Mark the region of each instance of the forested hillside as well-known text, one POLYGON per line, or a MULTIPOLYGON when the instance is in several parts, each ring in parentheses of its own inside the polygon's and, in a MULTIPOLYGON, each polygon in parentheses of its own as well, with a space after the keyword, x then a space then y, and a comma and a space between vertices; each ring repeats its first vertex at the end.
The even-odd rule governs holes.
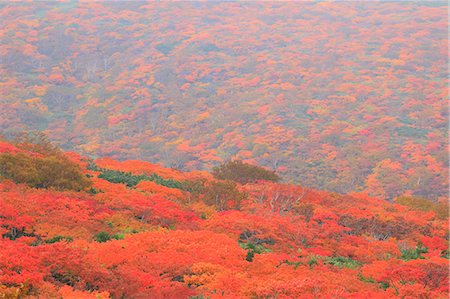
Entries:
POLYGON ((64 153, 39 136, 32 139, 21 138, 14 143, 0 141, 0 298, 177 298, 376 298, 448 298, 448 202, 436 203, 413 197, 399 197, 393 203, 359 194, 340 195, 277 182, 277 178, 270 170, 238 162, 223 165, 212 174, 205 172, 182 172, 146 162, 131 160, 121 162, 107 158, 91 160, 72 152, 64 153), (241 172, 243 176, 230 175, 230 169, 241 172), (245 184, 237 183, 244 178, 245 184))
MULTIPOLYGON (((138 159, 155 162, 185 170, 209 170, 232 157, 274 169, 288 182, 297 182, 305 186, 341 193, 364 191, 383 199, 392 199, 404 194, 435 200, 448 194, 448 5, 445 1, 387 2, 177 2, 104 1, 16 2, 4 1, 0 4, 0 131, 7 135, 30 129, 44 131, 66 150, 74 150, 90 157, 110 156, 114 159, 138 159)), ((51 196, 46 193, 32 194, 37 198, 51 196)), ((125 241, 113 241, 105 246, 125 241)))

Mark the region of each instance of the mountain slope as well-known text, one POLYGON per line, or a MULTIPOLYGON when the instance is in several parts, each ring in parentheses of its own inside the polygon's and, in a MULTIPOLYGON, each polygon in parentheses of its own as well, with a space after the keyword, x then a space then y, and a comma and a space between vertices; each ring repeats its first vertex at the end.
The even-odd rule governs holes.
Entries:
MULTIPOLYGON (((140 161, 119 161, 103 158, 93 161, 74 153, 45 152, 42 147, 2 142, 0 146, 0 231, 0 297, 13 298, 276 298, 358 298, 371 296, 378 298, 409 297, 448 298, 448 221, 447 206, 427 202, 426 211, 412 198, 403 198, 404 206, 359 194, 341 195, 304 188, 300 186, 261 181, 242 185, 233 182, 217 180, 206 172, 183 172, 140 161), (22 159, 21 151, 39 159, 59 159, 89 177, 90 184, 82 191, 70 190, 79 185, 61 185, 58 179, 49 180, 50 188, 32 188, 18 182, 26 177, 5 178, 3 156, 22 159)), ((46 177, 45 168, 41 168, 37 175, 46 177)))
POLYGON ((268 3, 190 2, 180 3, 110 2, 50 3, 40 1, 28 3, 0 3, 2 50, 0 68, 1 81, 0 130, 6 134, 29 129, 43 130, 66 150, 73 150, 92 157, 110 156, 116 159, 139 159, 158 162, 170 167, 208 170, 229 158, 237 158, 275 169, 287 179, 314 188, 343 193, 364 191, 381 198, 393 198, 405 193, 434 200, 448 193, 448 4, 444 2, 302 2, 268 3))

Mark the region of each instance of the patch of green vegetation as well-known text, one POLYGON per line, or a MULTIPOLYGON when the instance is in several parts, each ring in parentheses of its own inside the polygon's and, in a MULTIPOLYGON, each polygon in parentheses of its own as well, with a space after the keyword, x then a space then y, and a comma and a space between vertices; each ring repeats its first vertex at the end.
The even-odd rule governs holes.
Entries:
POLYGON ((250 243, 241 243, 240 241, 239 246, 242 248, 246 250, 250 250, 258 254, 260 254, 265 252, 269 252, 272 250, 268 249, 262 245, 257 245, 250 243))
POLYGON ((310 269, 313 269, 314 267, 314 266, 318 265, 318 257, 316 256, 311 256, 307 263, 308 264, 310 269))
POLYGON ((109 233, 102 231, 94 236, 94 241, 101 243, 109 241, 114 239, 116 240, 120 240, 124 239, 124 234, 118 233, 120 234, 116 234, 110 235, 109 233))
POLYGON ((390 286, 389 282, 384 281, 380 282, 375 281, 372 277, 366 278, 368 277, 364 277, 360 272, 358 275, 359 280, 367 283, 378 284, 378 287, 384 290, 385 290, 390 287, 390 286))
POLYGON ((269 252, 271 252, 271 250, 263 246, 264 245, 249 243, 245 243, 239 242, 239 246, 244 249, 247 250, 247 254, 246 259, 247 261, 252 262, 255 254, 259 254, 269 252))
POLYGON ((61 241, 72 242, 73 240, 73 238, 69 236, 58 236, 60 235, 56 236, 47 240, 45 240, 45 243, 50 244, 56 243, 61 241))
POLYGON ((113 170, 104 169, 100 175, 98 177, 106 180, 112 183, 123 183, 127 185, 129 187, 133 187, 139 183, 139 182, 143 179, 138 176, 137 176, 130 174, 132 173, 113 170))
POLYGON ((376 283, 376 282, 373 278, 369 277, 369 278, 364 277, 360 272, 358 275, 359 280, 367 283, 376 283))
POLYGON ((353 269, 358 267, 361 266, 361 263, 350 258, 341 256, 333 257, 324 256, 318 255, 312 255, 306 263, 308 266, 309 264, 310 269, 312 269, 317 265, 319 260, 323 261, 323 264, 328 264, 334 266, 338 268, 344 268, 353 269))
POLYGON ((91 187, 87 192, 88 193, 92 194, 94 195, 99 193, 103 193, 103 191, 99 189, 96 189, 91 187))
POLYGON ((156 174, 148 175, 133 175, 132 173, 115 170, 106 169, 100 168, 94 164, 90 163, 87 168, 88 170, 97 171, 101 172, 98 177, 106 180, 112 183, 123 183, 130 187, 136 186, 139 182, 144 181, 152 181, 159 185, 161 185, 170 188, 174 188, 184 190, 183 183, 172 179, 165 179, 156 174))
POLYGON ((425 258, 421 255, 428 252, 428 250, 427 248, 422 246, 423 245, 419 243, 416 247, 417 248, 410 248, 402 250, 401 249, 402 256, 401 254, 401 259, 405 261, 420 259, 424 259, 425 258))
POLYGON ((330 257, 323 263, 328 264, 330 264, 336 267, 341 268, 346 268, 353 269, 358 267, 361 266, 361 263, 352 259, 347 257, 338 256, 336 257, 330 257))
POLYGON ((89 163, 87 167, 87 170, 96 171, 102 171, 102 169, 97 166, 93 161, 89 161, 89 163))
POLYGON ((382 282, 381 281, 380 286, 383 290, 385 290, 390 287, 390 284, 387 282, 382 282))

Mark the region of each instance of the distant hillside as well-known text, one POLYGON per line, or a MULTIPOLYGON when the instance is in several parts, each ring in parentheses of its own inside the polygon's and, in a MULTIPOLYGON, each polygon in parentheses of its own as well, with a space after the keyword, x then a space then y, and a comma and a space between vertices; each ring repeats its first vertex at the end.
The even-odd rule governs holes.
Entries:
POLYGON ((99 2, 4 2, 0 4, 1 31, 0 70, 0 130, 7 134, 28 129, 43 130, 66 150, 73 150, 94 157, 108 156, 118 159, 143 159, 186 170, 208 170, 231 157, 276 169, 287 181, 298 182, 309 187, 342 193, 364 191, 380 198, 392 198, 405 193, 434 200, 448 193, 448 4, 444 2, 302 2, 217 2, 149 3, 137 1, 99 2))
MULTIPOLYGON (((398 198, 394 204, 360 194, 341 195, 308 189, 301 186, 262 181, 242 185, 232 181, 218 180, 206 172, 182 172, 137 160, 120 162, 107 158, 91 160, 72 152, 63 153, 42 138, 37 145, 24 141, 14 144, 0 141, 0 294, 1 298, 263 298, 448 298, 448 205, 411 197, 398 198)), ((252 176, 246 171, 247 180, 252 176)))

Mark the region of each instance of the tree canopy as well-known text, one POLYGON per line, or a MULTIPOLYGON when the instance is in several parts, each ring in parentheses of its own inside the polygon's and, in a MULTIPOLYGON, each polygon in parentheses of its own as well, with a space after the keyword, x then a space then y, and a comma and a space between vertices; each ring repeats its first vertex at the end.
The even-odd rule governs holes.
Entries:
POLYGON ((213 168, 212 173, 217 179, 226 180, 231 180, 243 184, 259 181, 260 180, 276 182, 280 181, 281 179, 276 173, 260 166, 253 165, 244 162, 240 160, 230 160, 219 166, 213 168))

